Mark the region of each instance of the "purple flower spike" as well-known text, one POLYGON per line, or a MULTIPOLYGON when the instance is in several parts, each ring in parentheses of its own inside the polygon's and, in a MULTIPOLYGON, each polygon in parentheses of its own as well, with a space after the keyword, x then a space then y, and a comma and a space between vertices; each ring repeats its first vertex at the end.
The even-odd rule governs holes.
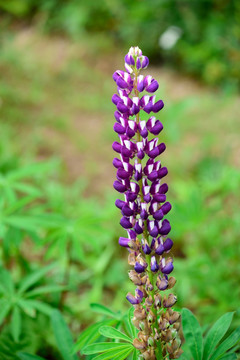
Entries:
POLYGON ((158 113, 164 106, 163 100, 156 100, 155 92, 159 87, 158 82, 150 75, 142 75, 140 71, 148 66, 149 60, 138 47, 131 47, 125 58, 125 67, 126 71, 118 70, 112 75, 117 87, 117 93, 113 95, 112 102, 116 107, 114 115, 115 121, 113 128, 119 139, 112 144, 113 150, 119 155, 113 159, 113 165, 116 169, 116 180, 113 185, 118 192, 124 194, 124 198, 115 200, 116 207, 120 209, 122 216, 120 223, 127 233, 126 237, 119 237, 119 245, 127 249, 129 254, 128 263, 132 268, 129 273, 129 277, 135 286, 135 296, 128 292, 126 299, 135 307, 133 322, 142 336, 133 341, 135 347, 141 351, 143 357, 158 358, 155 339, 157 335, 160 342, 163 342, 165 358, 179 358, 181 351, 178 346, 178 340, 172 341, 171 334, 174 326, 174 333, 180 326, 180 315, 174 311, 166 310, 176 304, 176 297, 172 294, 162 296, 161 291, 172 289, 176 281, 173 276, 167 277, 173 270, 173 262, 170 257, 166 259, 167 254, 172 249, 173 241, 167 237, 171 229, 170 223, 165 217, 171 209, 171 204, 167 200, 168 185, 160 180, 167 175, 168 171, 162 162, 161 155, 166 149, 165 143, 159 141, 158 137, 163 129, 163 124, 154 113, 158 113), (149 94, 144 96, 144 90, 149 94))

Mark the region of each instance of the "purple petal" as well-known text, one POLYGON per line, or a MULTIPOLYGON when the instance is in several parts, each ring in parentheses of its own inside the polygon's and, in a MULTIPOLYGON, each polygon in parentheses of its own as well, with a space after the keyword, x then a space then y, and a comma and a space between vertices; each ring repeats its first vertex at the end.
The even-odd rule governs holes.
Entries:
POLYGON ((117 199, 116 199, 115 203, 116 207, 118 207, 121 211, 122 207, 126 204, 125 203, 123 200, 117 199))
POLYGON ((155 80, 153 80, 150 85, 146 87, 146 91, 150 93, 153 93, 158 89, 159 85, 157 81, 155 80))
POLYGON ((138 301, 131 293, 128 293, 126 297, 127 300, 133 305, 135 305, 139 303, 139 299, 138 301))
POLYGON ((121 99, 119 96, 120 95, 114 94, 112 97, 112 101, 116 106, 121 99))
POLYGON ((172 247, 173 245, 173 241, 169 238, 167 238, 163 245, 165 251, 169 251, 172 247))
POLYGON ((157 101, 154 105, 153 104, 152 111, 156 113, 157 112, 161 110, 164 106, 164 104, 162 100, 157 101))
POLYGON ((134 213, 134 212, 127 204, 123 204, 125 205, 122 207, 122 213, 123 215, 128 217, 133 215, 134 213))
POLYGON ((121 226, 126 229, 132 228, 132 225, 130 221, 127 217, 123 216, 120 221, 121 226))
POLYGON ((115 181, 114 182, 113 186, 115 189, 116 190, 121 193, 123 193, 126 189, 125 185, 124 185, 117 180, 115 181))
POLYGON ((168 169, 165 167, 163 167, 159 169, 158 173, 158 177, 161 178, 162 178, 168 174, 168 169))
POLYGON ((165 215, 170 211, 172 207, 170 203, 168 202, 167 202, 161 206, 161 209, 164 215, 165 215))
POLYGON ((116 122, 113 127, 114 131, 118 133, 119 134, 123 134, 125 133, 125 129, 122 125, 117 122, 116 122))
POLYGON ((147 267, 142 265, 138 262, 136 262, 134 268, 137 273, 141 273, 145 271, 146 268, 147 267))
POLYGON ((119 245, 123 247, 129 247, 129 245, 128 245, 131 240, 132 239, 121 237, 119 239, 119 245))
POLYGON ((164 274, 169 274, 173 271, 174 267, 172 263, 173 262, 171 262, 167 263, 164 267, 161 268, 161 272, 164 274))
POLYGON ((113 150, 119 153, 121 153, 122 146, 119 142, 115 141, 114 141, 112 145, 113 150))
POLYGON ((122 161, 120 159, 116 158, 114 158, 112 164, 113 162, 113 166, 116 168, 122 167, 122 161))
POLYGON ((162 223, 162 225, 160 229, 159 230, 159 234, 163 235, 167 235, 170 232, 171 228, 170 224, 168 220, 164 219, 162 223))
POLYGON ((152 134, 157 135, 162 131, 163 127, 162 123, 158 120, 155 124, 150 131, 152 134))

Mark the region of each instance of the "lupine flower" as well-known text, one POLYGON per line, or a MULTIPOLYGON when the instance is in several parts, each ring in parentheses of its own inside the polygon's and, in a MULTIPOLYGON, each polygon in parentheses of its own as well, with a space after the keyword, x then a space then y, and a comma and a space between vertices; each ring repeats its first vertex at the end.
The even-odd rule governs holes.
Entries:
POLYGON ((167 237, 171 229, 170 223, 165 217, 171 209, 171 205, 166 199, 168 185, 162 181, 169 171, 162 164, 158 157, 166 150, 165 143, 159 141, 158 136, 163 129, 162 122, 157 118, 157 114, 164 106, 163 100, 156 100, 155 92, 159 87, 158 82, 150 75, 145 76, 139 73, 148 66, 149 60, 138 47, 131 47, 125 58, 125 67, 126 71, 118 70, 112 75, 117 87, 117 93, 113 95, 112 102, 116 105, 114 130, 118 135, 119 139, 112 144, 113 150, 120 156, 113 159, 113 165, 117 170, 116 175, 117 179, 113 185, 118 192, 124 195, 124 199, 117 199, 115 203, 122 213, 120 224, 127 232, 127 237, 119 237, 119 245, 128 249, 129 253, 128 262, 133 267, 128 276, 136 286, 135 296, 130 293, 127 294, 127 300, 135 307, 133 322, 139 331, 138 336, 133 343, 136 348, 140 350, 143 359, 178 359, 182 352, 176 331, 180 328, 180 315, 172 309, 177 300, 174 294, 164 295, 164 291, 171 289, 177 281, 170 275, 174 269, 172 257, 168 255, 173 245, 171 238, 167 237), (150 116, 151 111, 154 115, 150 116))

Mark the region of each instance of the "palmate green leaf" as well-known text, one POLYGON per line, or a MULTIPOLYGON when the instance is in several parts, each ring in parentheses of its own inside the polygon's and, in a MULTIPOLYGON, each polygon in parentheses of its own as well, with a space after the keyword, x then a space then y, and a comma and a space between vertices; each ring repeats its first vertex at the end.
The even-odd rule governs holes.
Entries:
POLYGON ((28 353, 23 352, 19 352, 18 354, 17 352, 17 356, 18 356, 20 360, 47 360, 39 356, 30 354, 28 353))
POLYGON ((17 228, 23 230, 27 231, 31 231, 35 232, 36 230, 36 225, 34 221, 33 220, 32 215, 12 215, 5 218, 4 219, 4 224, 17 228))
POLYGON ((90 306, 93 311, 103 315, 108 316, 112 318, 118 319, 118 321, 121 317, 121 315, 112 311, 112 310, 108 308, 103 305, 96 303, 91 303, 90 306))
POLYGON ((21 192, 35 197, 39 197, 42 196, 42 191, 41 191, 36 187, 32 185, 25 183, 19 183, 21 182, 14 184, 13 187, 14 190, 17 190, 21 192))
POLYGON ((69 288, 65 286, 55 285, 48 285, 50 286, 45 286, 39 287, 31 291, 29 291, 25 294, 25 298, 35 297, 36 296, 48 293, 61 292, 69 288))
POLYGON ((36 199, 36 197, 30 196, 26 196, 22 198, 21 199, 16 201, 6 208, 4 212, 5 214, 5 216, 10 215, 15 212, 19 210, 20 209, 24 208, 25 206, 29 204, 36 199))
POLYGON ((132 339, 120 331, 112 327, 108 326, 102 326, 99 330, 100 334, 108 338, 119 339, 124 340, 128 342, 132 343, 132 339))
POLYGON ((132 349, 127 350, 121 353, 119 351, 118 354, 116 357, 113 358, 116 360, 124 360, 134 351, 133 347, 132 349))
POLYGON ((28 288, 32 286, 36 283, 46 274, 56 266, 55 264, 51 264, 43 268, 41 268, 33 272, 22 280, 19 285, 18 292, 16 293, 20 294, 24 293, 28 288))
POLYGON ((18 342, 21 333, 22 321, 21 313, 19 308, 16 304, 16 306, 14 306, 11 320, 11 333, 15 342, 18 342))
POLYGON ((94 343, 97 339, 101 336, 98 331, 100 327, 101 327, 104 325, 115 325, 117 322, 117 320, 103 320, 105 321, 98 322, 90 326, 82 332, 79 338, 78 339, 76 344, 74 348, 74 352, 76 352, 80 350, 88 344, 94 343))
POLYGON ((89 355, 107 351, 110 350, 120 351, 125 349, 126 350, 131 348, 132 349, 133 349, 133 345, 128 344, 124 343, 117 343, 103 342, 101 343, 97 343, 88 345, 83 348, 81 352, 85 355, 89 355))
POLYGON ((203 358, 207 360, 209 359, 217 345, 224 336, 228 329, 232 321, 233 316, 235 312, 229 312, 220 317, 212 327, 207 334, 205 342, 204 349, 203 358))
POLYGON ((40 162, 31 164, 12 171, 7 174, 7 179, 12 183, 20 180, 21 179, 28 178, 33 176, 34 177, 38 176, 38 174, 42 176, 45 172, 47 172, 53 168, 54 165, 55 167, 56 162, 50 161, 52 162, 40 162))
POLYGON ((213 360, 218 360, 230 349, 240 342, 240 327, 237 328, 237 329, 230 334, 230 336, 225 339, 218 347, 214 352, 210 359, 213 360))
POLYGON ((5 299, 0 299, 0 325, 1 325, 3 321, 6 317, 8 314, 12 306, 10 302, 7 299, 3 298, 5 299))
POLYGON ((51 318, 52 326, 57 345, 60 352, 64 360, 78 360, 78 359, 77 355, 72 353, 74 343, 73 342, 72 336, 70 331, 63 317, 59 311, 55 309, 52 313, 51 318))
POLYGON ((219 358, 222 360, 236 360, 237 359, 237 355, 233 353, 232 354, 228 354, 223 356, 224 357, 219 358))
POLYGON ((15 291, 14 283, 13 283, 11 275, 7 270, 1 267, 0 268, 0 293, 6 294, 4 293, 6 293, 10 295, 13 295, 15 291))
POLYGON ((133 355, 132 356, 132 360, 137 360, 138 359, 138 355, 139 351, 136 350, 138 349, 134 349, 133 355))
POLYGON ((201 328, 196 318, 192 313, 191 311, 185 308, 182 312, 182 323, 184 336, 188 347, 191 352, 192 355, 194 360, 202 360, 203 344, 202 333, 201 328))
POLYGON ((50 317, 53 310, 53 309, 49 304, 36 300, 29 299, 25 300, 26 299, 21 299, 18 301, 18 305, 27 313, 28 313, 28 311, 32 313, 37 310, 38 311, 50 317))
POLYGON ((134 309, 132 306, 127 313, 124 318, 125 323, 127 327, 127 329, 129 333, 132 338, 136 338, 137 336, 137 330, 135 326, 133 325, 132 320, 132 319, 134 315, 133 312, 134 314, 134 309))
POLYGON ((112 349, 101 354, 93 358, 93 360, 106 360, 110 359, 115 360, 125 360, 126 358, 134 349, 129 347, 121 350, 112 349))

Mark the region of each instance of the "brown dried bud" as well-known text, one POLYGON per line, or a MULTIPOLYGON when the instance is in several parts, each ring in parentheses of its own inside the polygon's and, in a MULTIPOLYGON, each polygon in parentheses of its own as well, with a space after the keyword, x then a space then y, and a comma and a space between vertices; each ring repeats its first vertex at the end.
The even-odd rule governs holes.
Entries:
POLYGON ((148 335, 146 335, 143 331, 139 331, 138 336, 140 340, 147 343, 148 339, 148 335))
POLYGON ((143 309, 137 309, 137 307, 134 311, 134 317, 139 320, 141 320, 145 319, 147 315, 146 314, 146 313, 145 309, 141 308, 143 309))
POLYGON ((153 337, 149 337, 148 340, 148 346, 153 347, 155 342, 154 341, 153 337))
POLYGON ((178 359, 183 353, 183 351, 180 347, 174 354, 174 359, 178 359))
POLYGON ((145 283, 146 289, 148 291, 152 291, 153 290, 153 286, 150 281, 149 278, 149 276, 146 281, 146 285, 145 283))
POLYGON ((160 338, 160 334, 158 333, 156 328, 154 328, 154 333, 155 331, 154 338, 157 342, 160 338))
POLYGON ((154 300, 154 305, 157 309, 157 307, 161 307, 162 297, 160 294, 156 294, 154 297, 155 301, 154 300))
POLYGON ((141 279, 143 285, 146 284, 148 277, 148 275, 144 275, 141 279))
POLYGON ((176 321, 178 322, 174 323, 173 328, 176 329, 177 332, 179 330, 181 326, 181 322, 176 321))
POLYGON ((147 317, 149 323, 151 323, 151 324, 155 321, 156 317, 152 310, 150 310, 147 317))
POLYGON ((145 300, 145 306, 147 307, 151 307, 153 303, 152 297, 150 296, 148 296, 145 300))
POLYGON ((153 349, 149 349, 142 354, 144 359, 145 360, 156 360, 155 353, 154 355, 154 351, 153 349))
POLYGON ((130 252, 128 256, 128 264, 134 266, 136 262, 136 259, 135 252, 130 252))
POLYGON ((172 340, 172 333, 170 329, 167 330, 162 332, 161 337, 163 341, 168 342, 171 340, 172 340))
POLYGON ((161 317, 159 323, 159 328, 163 331, 167 329, 168 325, 168 321, 164 318, 161 317))
POLYGON ((133 325, 138 329, 140 330, 140 320, 138 319, 133 318, 132 321, 133 325))
POLYGON ((173 354, 173 350, 171 346, 171 344, 167 344, 167 350, 170 355, 173 354))
POLYGON ((141 350, 145 350, 147 347, 147 343, 145 342, 140 341, 138 338, 135 338, 133 341, 133 345, 136 349, 141 350))
POLYGON ((142 281, 139 275, 135 270, 130 270, 128 274, 130 279, 134 284, 139 286, 142 285, 142 281))
POLYGON ((180 316, 180 313, 176 312, 175 313, 174 311, 172 315, 170 315, 169 320, 170 325, 174 324, 175 322, 179 320, 180 316))
POLYGON ((167 300, 166 297, 164 297, 163 302, 163 307, 168 308, 173 306, 177 301, 177 297, 175 295, 171 294, 169 294, 167 300))
POLYGON ((170 277, 168 281, 168 289, 169 289, 173 288, 176 283, 176 279, 174 277, 170 277))

